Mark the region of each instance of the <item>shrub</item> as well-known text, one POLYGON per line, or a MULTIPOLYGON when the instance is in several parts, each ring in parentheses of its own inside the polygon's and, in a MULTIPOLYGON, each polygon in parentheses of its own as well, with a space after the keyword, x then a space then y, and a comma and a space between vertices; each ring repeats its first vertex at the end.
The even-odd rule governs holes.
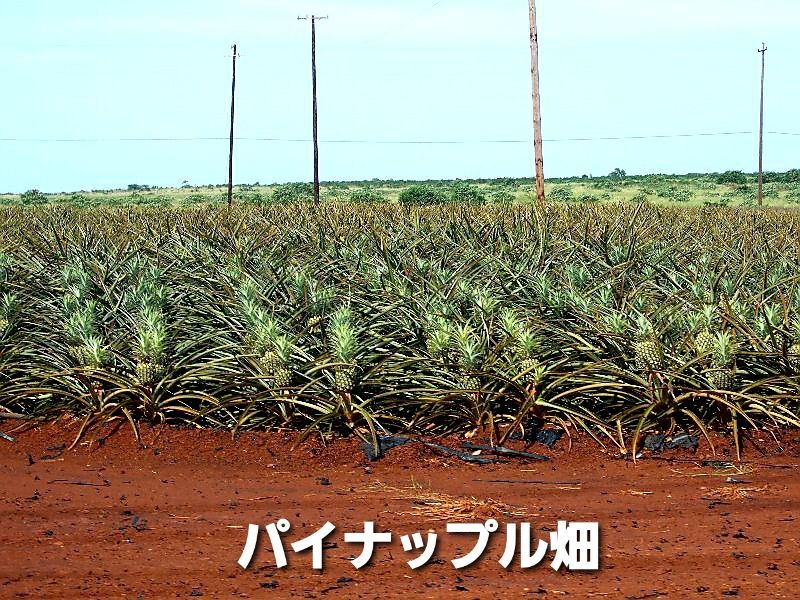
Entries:
POLYGON ((403 190, 399 195, 399 200, 401 204, 409 204, 426 205, 441 204, 446 201, 446 197, 441 191, 430 185, 413 185, 403 190))
POLYGON ((193 193, 188 195, 182 200, 182 204, 187 205, 197 204, 199 203, 208 202, 211 200, 210 196, 203 194, 197 193, 193 193))
POLYGON ((567 186, 563 186, 554 188, 549 194, 549 199, 555 201, 560 201, 567 202, 574 201, 575 197, 574 193, 571 187, 567 186))
POLYGON ((239 191, 234 194, 234 200, 243 204, 262 204, 265 200, 263 195, 259 192, 249 191, 253 189, 251 187, 250 190, 245 190, 239 191))
POLYGON ((314 195, 314 188, 312 183, 290 183, 276 186, 273 191, 272 198, 273 202, 295 202, 312 200, 314 195))
POLYGON ((663 186, 657 190, 657 196, 666 199, 678 202, 687 202, 693 197, 694 193, 692 190, 673 185, 671 186, 663 186))
POLYGON ((505 204, 514 202, 515 197, 513 194, 506 190, 498 190, 491 194, 491 199, 493 203, 500 204, 505 204))
POLYGON ((76 206, 90 206, 96 204, 90 198, 83 194, 77 193, 73 193, 68 200, 69 204, 76 206))
POLYGON ((716 180, 717 184, 747 184, 747 176, 741 171, 726 171, 718 176, 716 180))
POLYGON ((377 190, 368 188, 353 190, 349 196, 349 201, 355 203, 380 203, 385 201, 386 199, 383 193, 377 190))
POLYGON ((41 192, 37 189, 31 189, 20 195, 20 201, 22 205, 31 205, 46 204, 48 201, 47 196, 41 192))
POLYGON ((486 196, 483 190, 482 190, 476 186, 468 184, 464 182, 455 182, 450 188, 449 192, 450 200, 453 202, 473 204, 486 204, 486 196))
POLYGON ((520 185, 520 180, 512 178, 500 178, 495 183, 496 186, 509 189, 518 189, 520 185))

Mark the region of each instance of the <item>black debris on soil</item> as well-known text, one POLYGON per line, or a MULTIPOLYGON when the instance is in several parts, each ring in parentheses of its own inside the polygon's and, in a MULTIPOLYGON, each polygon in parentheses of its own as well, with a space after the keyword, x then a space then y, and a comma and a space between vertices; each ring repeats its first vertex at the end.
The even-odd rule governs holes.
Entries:
POLYGON ((378 438, 378 446, 377 451, 371 442, 365 442, 363 445, 363 450, 369 461, 375 461, 384 456, 386 452, 392 449, 415 441, 411 438, 400 436, 383 436, 378 438))
POLYGON ((378 446, 377 451, 372 443, 365 442, 362 447, 365 454, 370 461, 375 461, 384 456, 386 452, 396 447, 402 446, 409 443, 419 443, 442 454, 456 457, 465 462, 476 464, 490 464, 498 460, 472 455, 449 447, 404 436, 382 436, 378 438, 378 446))
POLYGON ((521 440, 530 443, 540 443, 552 449, 564 435, 564 431, 561 429, 548 429, 535 428, 526 430, 525 435, 515 434, 510 436, 510 439, 515 440, 521 440))
POLYGON ((550 461, 549 457, 543 455, 509 449, 502 446, 496 446, 496 447, 478 444, 463 442, 460 447, 471 450, 480 450, 499 455, 515 457, 541 461, 550 461))
POLYGON ((646 437, 644 441, 644 448, 653 452, 661 452, 666 449, 682 449, 696 451, 699 445, 699 437, 686 434, 682 434, 672 437, 668 437, 662 434, 651 434, 646 437))

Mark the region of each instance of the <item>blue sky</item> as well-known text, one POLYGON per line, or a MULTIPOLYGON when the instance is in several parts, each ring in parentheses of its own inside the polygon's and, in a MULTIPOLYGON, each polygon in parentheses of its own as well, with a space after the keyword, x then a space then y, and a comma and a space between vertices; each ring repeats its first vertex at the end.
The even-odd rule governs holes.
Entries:
MULTIPOLYGON (((231 42, 238 42, 237 137, 308 140, 311 131, 309 25, 295 18, 313 12, 331 17, 318 25, 321 173, 324 180, 531 176, 533 151, 528 143, 477 143, 486 140, 528 140, 532 137, 527 10, 526 0, 289 1, 285 0, 141 0, 129 3, 88 0, 69 2, 33 0, 0 4, 4 34, 0 43, 1 137, 24 141, 0 141, 0 192, 18 192, 33 188, 51 192, 122 187, 132 183, 164 185, 223 183, 227 176, 227 141, 113 141, 122 138, 226 137, 228 132, 231 42), (334 140, 467 142, 458 144, 338 143, 334 140), (57 142, 48 140, 77 138, 101 141, 57 142)), ((767 132, 800 133, 798 58, 800 54, 800 2, 789 0, 538 0, 543 126, 545 140, 757 131, 761 41, 767 42, 767 132)), ((607 173, 618 166, 631 173, 678 173, 757 168, 757 135, 745 135, 622 140, 545 142, 545 171, 547 177, 607 173)), ((242 139, 236 142, 236 181, 270 183, 311 179, 311 145, 304 141, 267 142, 242 139)), ((800 167, 800 135, 767 135, 765 167, 772 171, 800 167)))

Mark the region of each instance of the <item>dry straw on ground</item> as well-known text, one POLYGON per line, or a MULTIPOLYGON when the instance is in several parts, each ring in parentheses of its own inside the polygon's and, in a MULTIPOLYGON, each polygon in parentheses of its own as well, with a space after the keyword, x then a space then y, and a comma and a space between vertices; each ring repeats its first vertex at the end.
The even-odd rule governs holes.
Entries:
POLYGON ((490 518, 526 517, 531 516, 525 508, 512 506, 490 498, 481 499, 469 496, 455 496, 442 492, 437 492, 414 481, 407 487, 396 487, 376 481, 358 490, 358 492, 368 494, 380 494, 396 500, 409 500, 412 505, 411 511, 396 513, 409 515, 424 516, 427 520, 440 521, 471 519, 483 520, 490 518))

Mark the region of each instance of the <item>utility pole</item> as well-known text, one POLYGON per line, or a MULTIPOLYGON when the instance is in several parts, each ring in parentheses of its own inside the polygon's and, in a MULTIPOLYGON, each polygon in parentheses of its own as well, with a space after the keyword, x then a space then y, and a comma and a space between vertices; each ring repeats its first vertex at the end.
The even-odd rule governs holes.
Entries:
POLYGON ((232 205, 233 197, 233 167, 234 145, 234 125, 235 103, 236 70, 237 48, 236 42, 232 47, 232 75, 231 98, 230 123, 229 152, 228 190, 227 191, 227 203, 229 207, 232 205))
POLYGON ((536 16, 535 0, 529 0, 530 30, 531 64, 533 109, 534 113, 534 146, 537 201, 542 207, 545 203, 545 198, 543 164, 543 150, 540 93, 539 86, 538 45, 538 38, 536 16))
POLYGON ((764 122, 764 92, 765 70, 765 56, 767 49, 766 45, 762 41, 762 49, 758 50, 761 55, 762 60, 761 83, 760 116, 759 145, 759 162, 758 185, 758 205, 763 206, 763 144, 764 122))
MULTIPOLYGON (((310 18, 311 24, 311 48, 312 70, 312 116, 314 167, 314 200, 315 204, 320 204, 319 152, 318 139, 318 113, 317 90, 316 59, 316 21, 326 19, 329 17, 317 17, 313 14, 310 18)), ((310 17, 298 17, 298 20, 308 20, 310 17)))

